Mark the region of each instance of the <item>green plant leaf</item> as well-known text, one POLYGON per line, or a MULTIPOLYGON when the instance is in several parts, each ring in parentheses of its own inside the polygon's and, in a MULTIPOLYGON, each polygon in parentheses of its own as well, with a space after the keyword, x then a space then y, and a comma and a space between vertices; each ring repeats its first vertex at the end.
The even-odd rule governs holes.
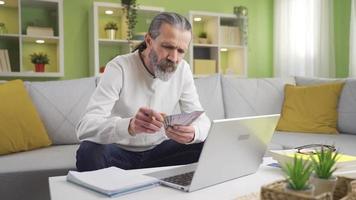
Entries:
POLYGON ((282 170, 286 173, 287 177, 288 184, 291 189, 298 190, 303 190, 308 188, 309 184, 309 179, 311 174, 313 170, 313 166, 309 163, 306 161, 304 161, 302 157, 298 157, 296 153, 294 156, 293 163, 288 163, 287 162, 285 166, 282 166, 282 170))

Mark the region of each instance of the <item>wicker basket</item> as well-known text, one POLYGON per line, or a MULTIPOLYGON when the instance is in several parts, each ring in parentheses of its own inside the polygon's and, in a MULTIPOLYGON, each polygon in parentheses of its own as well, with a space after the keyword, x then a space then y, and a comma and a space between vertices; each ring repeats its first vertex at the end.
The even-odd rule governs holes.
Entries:
MULTIPOLYGON (((352 185, 355 185, 356 182, 351 178, 340 176, 338 176, 338 179, 335 188, 334 192, 333 197, 334 200, 342 199, 344 197, 350 192, 351 192, 351 182, 353 183, 352 185)), ((353 191, 356 192, 356 188, 354 188, 353 191)))
POLYGON ((348 195, 341 199, 339 200, 356 200, 356 192, 352 192, 348 194, 348 195))
POLYGON ((310 196, 302 194, 297 194, 284 191, 285 185, 287 184, 286 180, 280 180, 264 186, 261 189, 261 200, 287 200, 285 199, 292 200, 332 200, 332 196, 331 193, 324 193, 317 196, 310 196))
POLYGON ((351 180, 349 184, 350 188, 349 186, 350 192, 348 193, 349 194, 340 200, 356 200, 356 180, 352 180, 352 182, 351 180))

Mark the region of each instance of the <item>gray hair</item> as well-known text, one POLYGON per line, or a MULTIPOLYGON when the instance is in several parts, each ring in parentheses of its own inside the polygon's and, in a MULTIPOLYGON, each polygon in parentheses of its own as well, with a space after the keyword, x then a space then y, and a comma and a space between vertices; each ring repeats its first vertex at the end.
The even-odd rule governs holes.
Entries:
MULTIPOLYGON (((153 18, 148 30, 148 34, 154 39, 158 37, 160 33, 160 29, 162 25, 162 24, 166 23, 171 25, 182 30, 188 31, 192 32, 192 27, 189 21, 183 16, 177 13, 171 12, 162 12, 153 18)), ((138 45, 133 51, 140 50, 138 51, 142 51, 147 48, 145 41, 144 41, 138 45)))

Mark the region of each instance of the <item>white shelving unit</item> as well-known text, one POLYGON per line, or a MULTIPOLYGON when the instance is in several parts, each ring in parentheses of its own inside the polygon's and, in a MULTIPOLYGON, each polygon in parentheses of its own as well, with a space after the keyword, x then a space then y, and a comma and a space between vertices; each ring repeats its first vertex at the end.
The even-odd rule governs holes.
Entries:
MULTIPOLYGON (((129 41, 127 39, 127 27, 124 8, 120 4, 116 3, 98 2, 94 2, 92 10, 90 13, 89 32, 90 55, 90 69, 91 75, 97 76, 101 74, 100 69, 104 67, 108 61, 118 55, 129 53, 130 49, 129 41), (118 29, 115 39, 108 39, 104 29, 106 23, 113 22, 118 25, 118 29), (113 13, 109 15, 104 12, 109 10, 113 13)), ((137 10, 137 22, 135 30, 137 37, 142 36, 147 31, 153 17, 164 10, 163 8, 159 7, 140 6, 137 10)), ((140 38, 130 41, 136 44, 141 42, 140 38)))
POLYGON ((247 75, 247 46, 241 44, 240 30, 237 25, 236 16, 233 14, 215 13, 200 11, 189 11, 189 19, 193 28, 193 41, 191 46, 190 44, 189 61, 195 77, 207 76, 214 73, 218 73, 235 76, 246 77, 247 75), (199 40, 199 35, 203 32, 207 33, 207 43, 201 43, 199 40))
POLYGON ((8 27, 7 33, 0 33, 0 49, 7 49, 11 67, 11 71, 0 71, 0 77, 60 77, 64 76, 64 71, 63 46, 64 42, 63 37, 63 0, 6 0, 4 5, 0 5, 0 22, 5 23, 6 27, 8 27), (46 65, 45 72, 35 72, 34 67, 30 60, 29 54, 42 52, 48 55, 50 63, 46 65), (53 29, 54 35, 52 36, 45 36, 40 34, 28 35, 26 30, 30 23, 35 24, 32 26, 38 26, 49 27, 53 29), (36 43, 37 40, 44 40, 42 44, 36 43))

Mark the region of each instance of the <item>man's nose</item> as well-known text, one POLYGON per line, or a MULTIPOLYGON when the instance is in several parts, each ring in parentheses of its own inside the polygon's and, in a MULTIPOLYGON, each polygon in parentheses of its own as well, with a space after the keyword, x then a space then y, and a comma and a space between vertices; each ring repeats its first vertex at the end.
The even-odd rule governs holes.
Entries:
POLYGON ((174 50, 170 52, 167 59, 174 63, 177 63, 178 61, 178 54, 177 50, 174 50))

